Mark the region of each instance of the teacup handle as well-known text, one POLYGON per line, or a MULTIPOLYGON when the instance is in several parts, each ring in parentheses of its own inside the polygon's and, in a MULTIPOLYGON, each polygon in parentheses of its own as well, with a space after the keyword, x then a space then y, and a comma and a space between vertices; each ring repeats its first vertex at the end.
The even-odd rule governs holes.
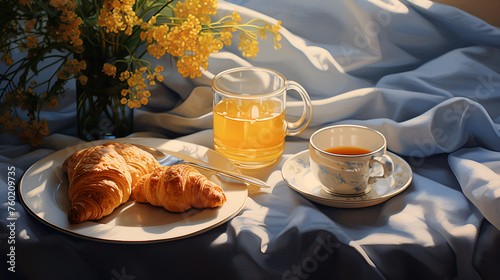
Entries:
POLYGON ((301 117, 295 122, 287 122, 287 129, 286 134, 289 136, 294 136, 299 134, 307 127, 310 122, 312 115, 312 104, 309 96, 307 92, 301 85, 294 81, 287 81, 286 90, 294 90, 299 93, 303 102, 303 111, 301 117))
POLYGON ((372 158, 369 163, 370 168, 374 166, 374 164, 378 163, 379 164, 383 167, 384 173, 382 174, 383 175, 370 177, 368 181, 368 184, 373 184, 377 178, 385 178, 391 176, 393 172, 394 167, 394 164, 392 160, 389 156, 384 154, 384 155, 377 157, 372 158))

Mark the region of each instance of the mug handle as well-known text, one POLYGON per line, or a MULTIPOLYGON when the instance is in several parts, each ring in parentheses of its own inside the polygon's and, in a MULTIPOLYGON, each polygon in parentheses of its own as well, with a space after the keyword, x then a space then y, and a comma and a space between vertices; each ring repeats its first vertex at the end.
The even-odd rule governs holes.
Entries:
POLYGON ((376 179, 381 178, 385 178, 391 176, 393 172, 394 166, 394 164, 392 160, 389 156, 384 154, 384 155, 377 157, 371 158, 369 164, 370 168, 374 166, 373 165, 377 163, 381 165, 383 167, 384 173, 382 174, 383 175, 370 177, 367 184, 371 184, 375 183, 376 179))
POLYGON ((303 102, 303 109, 301 117, 295 122, 290 122, 286 121, 287 125, 287 129, 286 134, 288 136, 294 136, 299 134, 309 125, 312 115, 312 104, 309 96, 307 92, 301 85, 294 81, 287 81, 286 90, 294 90, 299 93, 303 102))

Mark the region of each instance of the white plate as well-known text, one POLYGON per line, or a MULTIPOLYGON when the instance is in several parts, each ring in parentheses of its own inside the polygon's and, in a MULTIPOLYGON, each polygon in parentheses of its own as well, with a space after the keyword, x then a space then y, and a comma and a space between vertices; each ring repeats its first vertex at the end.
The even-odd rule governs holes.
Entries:
POLYGON ((282 168, 282 175, 284 179, 290 187, 308 199, 317 203, 329 206, 343 208, 359 208, 371 206, 381 203, 398 194, 405 190, 410 185, 412 178, 412 170, 408 163, 398 156, 390 152, 386 152, 394 162, 394 170, 392 176, 377 180, 372 189, 369 193, 361 196, 349 197, 331 195, 324 191, 322 185, 311 172, 309 161, 309 151, 305 150, 293 156, 285 161, 282 168))
POLYGON ((78 150, 108 142, 120 142, 135 143, 150 146, 175 155, 182 159, 202 162, 210 166, 237 172, 240 172, 228 159, 211 149, 182 141, 151 138, 126 138, 122 139, 101 140, 65 148, 46 157, 37 162, 27 170, 20 181, 19 190, 20 196, 27 209, 36 217, 59 230, 82 237, 111 242, 147 242, 179 239, 201 233, 224 223, 236 215, 244 206, 247 196, 247 187, 242 183, 219 180, 213 173, 200 170, 201 173, 220 184, 226 195, 227 201, 223 206, 212 209, 191 209, 182 213, 171 213, 160 207, 129 201, 120 206, 111 214, 97 221, 88 221, 78 224, 72 224, 68 222, 67 213, 71 204, 67 195, 68 187, 67 177, 62 170, 62 164, 67 157, 78 150))

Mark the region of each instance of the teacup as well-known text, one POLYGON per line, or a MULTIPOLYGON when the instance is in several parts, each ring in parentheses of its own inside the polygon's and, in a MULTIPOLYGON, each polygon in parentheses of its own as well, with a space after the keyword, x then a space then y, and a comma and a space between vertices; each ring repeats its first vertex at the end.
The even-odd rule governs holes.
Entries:
POLYGON ((386 153, 386 140, 383 134, 373 129, 367 127, 355 125, 337 125, 320 129, 312 134, 309 143, 309 150, 311 170, 314 175, 319 181, 323 185, 323 189, 328 193, 335 195, 348 196, 357 196, 365 194, 371 191, 373 185, 378 178, 382 178, 389 177, 393 171, 393 163, 390 157, 386 153), (376 168, 376 164, 382 166, 382 168, 376 168))

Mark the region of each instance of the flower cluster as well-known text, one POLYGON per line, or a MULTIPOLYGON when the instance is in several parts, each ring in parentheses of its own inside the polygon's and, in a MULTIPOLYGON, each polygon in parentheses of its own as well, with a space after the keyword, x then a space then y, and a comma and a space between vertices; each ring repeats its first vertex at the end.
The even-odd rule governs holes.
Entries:
POLYGON ((105 0, 98 19, 97 24, 105 29, 109 33, 118 33, 122 31, 127 35, 132 35, 133 27, 140 24, 142 21, 136 14, 134 10, 135 0, 124 0, 120 1, 114 0, 105 0))
MULTIPOLYGON (((82 23, 82 19, 75 13, 77 6, 76 1, 60 0, 51 0, 49 5, 55 8, 60 12, 59 21, 54 36, 57 42, 68 42, 75 48, 75 52, 82 52, 83 50, 82 45, 83 41, 80 37, 80 33, 81 31, 79 27, 82 23)), ((24 1, 31 5, 31 1, 24 1)), ((28 48, 33 49, 29 47, 29 45, 28 48)))
POLYGON ((141 39, 150 43, 147 49, 150 55, 158 58, 167 53, 178 58, 177 65, 178 71, 185 77, 197 77, 202 75, 202 69, 206 70, 208 66, 208 58, 211 53, 216 53, 226 45, 232 45, 232 32, 241 31, 241 42, 238 46, 244 57, 255 58, 259 51, 257 38, 266 39, 266 33, 271 33, 274 38, 275 49, 280 48, 279 42, 282 38, 278 32, 281 22, 276 25, 272 25, 262 20, 254 19, 242 25, 240 15, 235 11, 230 15, 224 17, 218 21, 212 23, 210 15, 217 14, 217 0, 203 1, 203 5, 199 5, 199 1, 189 0, 184 2, 178 2, 173 9, 176 18, 160 16, 152 18, 141 25, 141 39), (156 24, 160 21, 168 20, 166 24, 156 24))
POLYGON ((58 99, 66 93, 65 87, 67 80, 76 79, 77 85, 88 86, 95 83, 96 79, 112 79, 124 85, 119 102, 131 108, 137 108, 147 104, 150 94, 148 87, 164 80, 160 73, 164 70, 161 66, 154 67, 143 57, 146 53, 158 59, 168 54, 176 60, 177 71, 185 77, 198 78, 208 67, 208 57, 232 43, 233 33, 239 32, 241 41, 238 46, 244 57, 253 58, 259 53, 258 38, 266 39, 266 34, 273 35, 275 48, 280 48, 279 21, 275 26, 263 20, 253 19, 244 23, 236 11, 215 21, 211 18, 217 14, 217 0, 33 0, 15 1, 2 1, 0 35, 0 58, 7 70, 0 72, 0 128, 2 132, 18 135, 22 141, 37 145, 43 142, 43 137, 49 135, 50 131, 41 111, 55 109, 58 105, 58 99), (101 64, 95 64, 95 58, 100 58, 101 64))

